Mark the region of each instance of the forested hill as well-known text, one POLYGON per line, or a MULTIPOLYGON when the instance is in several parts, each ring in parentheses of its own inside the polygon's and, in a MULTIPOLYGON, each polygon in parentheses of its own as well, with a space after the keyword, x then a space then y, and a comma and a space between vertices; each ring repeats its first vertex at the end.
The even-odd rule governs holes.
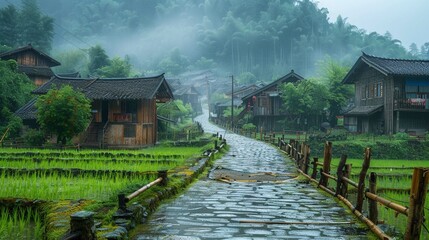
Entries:
POLYGON ((234 74, 250 72, 259 78, 270 80, 293 69, 305 76, 313 76, 318 61, 329 56, 335 60, 346 65, 351 65, 363 51, 379 56, 401 58, 427 58, 429 43, 421 47, 413 46, 411 51, 388 33, 370 33, 348 22, 346 16, 335 19, 328 19, 328 9, 320 8, 311 0, 169 0, 39 0, 38 4, 42 12, 54 19, 54 40, 51 49, 55 52, 80 48, 85 49, 98 43, 112 56, 129 56, 133 65, 141 71, 166 71, 172 75, 189 70, 218 67, 234 74))

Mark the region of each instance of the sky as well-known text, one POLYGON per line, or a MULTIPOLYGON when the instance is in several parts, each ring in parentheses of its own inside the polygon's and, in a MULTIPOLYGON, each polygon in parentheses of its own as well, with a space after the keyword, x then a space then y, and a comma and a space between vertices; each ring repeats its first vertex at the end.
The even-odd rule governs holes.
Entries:
POLYGON ((416 43, 419 48, 423 44, 429 41, 429 0, 316 0, 319 7, 326 7, 329 11, 329 17, 331 22, 335 21, 338 15, 347 18, 347 22, 360 28, 365 29, 367 33, 375 31, 383 35, 387 30, 392 34, 392 38, 400 40, 405 48, 408 48, 411 43, 416 43))

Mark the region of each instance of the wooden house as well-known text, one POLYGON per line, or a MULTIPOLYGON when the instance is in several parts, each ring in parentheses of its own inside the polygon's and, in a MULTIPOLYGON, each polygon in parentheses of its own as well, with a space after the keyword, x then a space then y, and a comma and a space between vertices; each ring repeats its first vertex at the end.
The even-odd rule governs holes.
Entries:
MULTIPOLYGON (((88 145, 110 147, 135 147, 155 144, 157 141, 157 112, 156 103, 166 102, 172 99, 173 95, 167 82, 163 74, 155 77, 135 78, 118 78, 106 79, 92 78, 88 79, 80 78, 71 78, 55 76, 51 80, 34 91, 33 94, 45 94, 53 87, 60 87, 66 85, 70 85, 75 89, 83 92, 88 98, 92 100, 92 109, 93 117, 91 122, 85 133, 81 134, 79 142, 83 145, 88 145)), ((34 106, 35 99, 17 111, 17 115, 23 118, 35 118, 35 114, 36 110, 34 106)))
POLYGON ((359 58, 343 80, 343 84, 355 84, 355 107, 344 114, 344 126, 353 132, 373 133, 382 134, 392 134, 400 132, 407 132, 411 133, 424 132, 429 129, 429 60, 416 60, 394 59, 384 58, 373 56, 364 53, 359 58))
POLYGON ((175 98, 176 99, 182 100, 183 104, 189 104, 191 105, 194 112, 198 115, 202 113, 202 108, 200 98, 200 94, 195 87, 191 86, 181 85, 172 90, 175 98))
POLYGON ((26 74, 35 84, 36 86, 40 86, 50 80, 50 78, 54 76, 54 74, 51 69, 51 67, 59 66, 60 63, 46 54, 36 49, 30 44, 29 45, 13 50, 5 52, 0 54, 0 59, 7 60, 14 59, 18 64, 19 71, 26 74))
POLYGON ((261 127, 263 130, 270 131, 280 130, 284 127, 277 122, 280 120, 284 120, 288 113, 283 110, 282 106, 283 102, 281 98, 280 86, 285 83, 289 82, 294 83, 300 80, 305 79, 293 71, 269 84, 262 87, 242 98, 244 104, 246 109, 251 110, 255 125, 260 129, 261 127))
MULTIPOLYGON (((249 85, 238 86, 234 86, 234 98, 240 99, 246 96, 260 88, 264 86, 263 84, 247 84, 249 85)), ((231 98, 232 94, 231 90, 224 94, 229 98, 231 98)))

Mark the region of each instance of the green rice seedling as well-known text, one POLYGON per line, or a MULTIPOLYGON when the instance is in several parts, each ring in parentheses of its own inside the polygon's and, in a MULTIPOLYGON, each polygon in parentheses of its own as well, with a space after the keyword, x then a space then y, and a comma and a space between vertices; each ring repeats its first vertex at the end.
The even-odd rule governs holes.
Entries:
POLYGON ((44 228, 42 227, 42 223, 38 209, 33 211, 31 207, 26 208, 22 207, 11 209, 3 208, 0 209, 0 240, 19 239, 42 239, 43 237, 44 228))
POLYGON ((10 197, 36 199, 49 200, 78 199, 106 200, 116 196, 116 194, 131 185, 139 185, 143 186, 156 178, 156 176, 149 177, 145 175, 141 176, 139 175, 120 177, 116 175, 104 173, 100 176, 94 176, 89 174, 85 174, 77 176, 67 175, 60 175, 54 172, 50 174, 45 173, 40 177, 33 173, 32 174, 22 175, 11 177, 7 176, 3 173, 0 177, 0 197, 10 197))

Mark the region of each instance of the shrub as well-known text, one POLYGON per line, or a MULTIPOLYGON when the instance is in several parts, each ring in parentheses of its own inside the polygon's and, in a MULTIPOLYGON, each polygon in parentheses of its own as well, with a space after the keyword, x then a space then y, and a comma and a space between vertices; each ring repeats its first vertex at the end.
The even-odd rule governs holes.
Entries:
POLYGON ((30 146, 41 146, 45 143, 46 139, 44 134, 42 131, 34 129, 29 129, 25 135, 24 138, 25 143, 30 146))
POLYGON ((399 133, 394 134, 394 139, 399 140, 407 140, 409 139, 409 135, 406 133, 399 132, 399 133))
POLYGON ((256 127, 253 123, 247 123, 243 125, 242 128, 244 131, 253 131, 257 128, 256 127))

